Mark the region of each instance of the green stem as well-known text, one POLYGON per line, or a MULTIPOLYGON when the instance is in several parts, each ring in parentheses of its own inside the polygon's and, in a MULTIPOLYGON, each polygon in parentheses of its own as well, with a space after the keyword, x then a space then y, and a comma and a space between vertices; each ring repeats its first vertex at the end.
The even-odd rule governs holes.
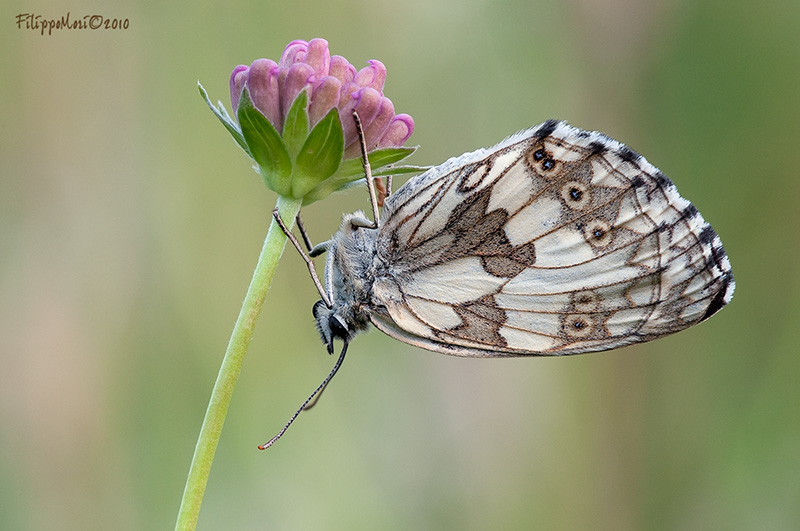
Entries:
MULTIPOLYGON (((227 348, 205 415, 192 460, 176 524, 176 531, 195 530, 202 500, 213 460, 229 405, 256 322, 287 240, 281 229, 273 219, 264 242, 261 253, 227 348)), ((291 228, 303 201, 279 197, 277 207, 285 224, 291 228)))

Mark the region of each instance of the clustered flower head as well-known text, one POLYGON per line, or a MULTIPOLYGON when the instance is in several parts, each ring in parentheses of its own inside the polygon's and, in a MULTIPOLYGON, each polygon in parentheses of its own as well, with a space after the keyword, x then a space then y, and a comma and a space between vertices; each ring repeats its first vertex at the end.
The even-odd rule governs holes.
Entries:
POLYGON ((395 114, 393 102, 382 94, 386 77, 386 67, 379 60, 369 60, 367 66, 358 71, 344 57, 330 54, 327 41, 318 37, 310 41, 296 40, 287 45, 278 63, 268 59, 258 59, 249 66, 241 65, 234 68, 230 78, 231 101, 235 113, 238 107, 243 87, 247 87, 253 105, 282 133, 285 118, 293 102, 303 89, 308 91, 308 113, 311 128, 315 125, 334 107, 338 109, 344 133, 345 158, 359 156, 358 140, 352 112, 357 111, 362 122, 368 152, 376 148, 400 146, 410 137, 414 127, 413 119, 407 114, 395 114))
POLYGON ((309 41, 296 40, 288 44, 277 63, 269 59, 258 59, 249 66, 241 65, 234 68, 229 80, 234 119, 230 117, 222 104, 213 105, 201 85, 199 90, 209 106, 243 150, 254 160, 266 185, 280 195, 302 200, 306 205, 364 179, 359 138, 353 116, 355 110, 361 122, 366 146, 374 176, 418 172, 423 168, 395 165, 414 152, 415 148, 402 146, 413 132, 414 122, 408 114, 396 114, 392 101, 383 94, 386 67, 379 60, 372 60, 359 71, 343 57, 330 55, 327 41, 321 38, 309 41))

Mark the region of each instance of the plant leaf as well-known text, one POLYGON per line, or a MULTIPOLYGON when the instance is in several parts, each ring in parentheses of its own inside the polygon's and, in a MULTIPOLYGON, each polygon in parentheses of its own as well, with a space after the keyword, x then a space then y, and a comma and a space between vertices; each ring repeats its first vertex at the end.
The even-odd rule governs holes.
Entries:
POLYGON ((311 131, 297 156, 292 183, 292 196, 300 199, 321 183, 336 173, 341 163, 344 150, 344 138, 343 131, 337 110, 334 106, 328 113, 311 131))
MULTIPOLYGON (((379 149, 368 153, 369 162, 373 172, 381 167, 401 161, 408 157, 416 151, 417 147, 395 147, 379 149)), ((337 175, 342 174, 346 176, 363 176, 363 164, 360 156, 354 158, 348 159, 342 162, 337 175)))
POLYGON ((292 160, 295 160, 300 150, 309 134, 309 118, 307 109, 308 103, 308 93, 305 88, 297 96, 291 106, 286 116, 283 129, 283 140, 292 160))
POLYGON ((431 168, 430 166, 422 166, 405 165, 401 166, 387 166, 372 172, 373 177, 380 177, 416 173, 421 173, 431 168))
MULTIPOLYGON (((339 171, 334 176, 321 183, 315 188, 304 196, 303 201, 303 205, 308 205, 319 200, 323 199, 333 193, 341 191, 364 183, 365 179, 363 174, 355 176, 343 176, 339 171)), ((395 167, 388 167, 377 172, 373 172, 373 177, 382 177, 388 175, 397 175, 422 172, 428 169, 427 167, 407 166, 399 166, 395 167)))
POLYGON ((291 159, 282 138, 273 125, 253 105, 246 86, 242 93, 237 114, 243 137, 254 159, 258 165, 266 185, 281 196, 290 196, 292 167, 291 159))
POLYGON ((226 128, 237 143, 252 159, 253 157, 242 134, 242 133, 237 125, 230 117, 221 102, 218 108, 212 104, 203 86, 198 82, 197 86, 202 97, 212 111, 226 128))

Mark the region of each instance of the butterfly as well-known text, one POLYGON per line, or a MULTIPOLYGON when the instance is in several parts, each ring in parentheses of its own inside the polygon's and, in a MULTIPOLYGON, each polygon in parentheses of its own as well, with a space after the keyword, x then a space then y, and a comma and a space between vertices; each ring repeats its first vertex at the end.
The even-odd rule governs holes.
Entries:
POLYGON ((312 307, 317 327, 330 354, 336 338, 345 344, 335 368, 278 435, 260 449, 272 444, 338 371, 352 337, 372 325, 395 339, 429 350, 458 356, 489 357, 565 355, 599 351, 657 339, 708 319, 731 300, 735 286, 730 263, 719 237, 691 203, 680 196, 671 180, 630 148, 600 133, 581 130, 561 121, 551 120, 513 135, 496 145, 452 158, 413 178, 386 199, 381 220, 365 156, 364 160, 373 210, 373 222, 360 212, 345 216, 334 238, 310 250, 311 257, 327 252, 324 287, 316 277, 312 263, 282 223, 283 227, 305 258, 322 298, 312 307))

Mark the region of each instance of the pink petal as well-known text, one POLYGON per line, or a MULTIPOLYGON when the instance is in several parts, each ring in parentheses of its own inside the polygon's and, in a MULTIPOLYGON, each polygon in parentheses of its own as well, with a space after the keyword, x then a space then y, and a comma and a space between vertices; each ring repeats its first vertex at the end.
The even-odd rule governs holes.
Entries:
POLYGON ((238 65, 233 70, 229 80, 231 102, 232 106, 232 112, 235 118, 238 109, 238 105, 249 67, 245 65, 238 65))
POLYGON ((328 42, 325 39, 317 38, 309 41, 307 51, 303 62, 313 67, 317 79, 320 79, 329 74, 330 62, 331 59, 328 46, 328 42))
POLYGON ((285 83, 281 90, 281 111, 282 115, 285 119, 287 113, 292 104, 301 91, 308 86, 310 81, 313 81, 314 70, 311 66, 304 63, 296 63, 288 69, 286 76, 285 83))
POLYGON ((341 86, 340 80, 332 76, 326 76, 319 82, 314 85, 309 108, 310 127, 312 127, 317 123, 334 107, 338 105, 341 86))
POLYGON ((332 56, 330 60, 329 75, 333 76, 339 79, 342 85, 352 82, 355 79, 356 71, 355 67, 350 64, 344 57, 336 55, 338 56, 332 56))
POLYGON ((385 147, 397 147, 401 146, 406 142, 413 132, 414 128, 414 120, 407 114, 397 114, 384 132, 378 144, 378 148, 385 147))
POLYGON ((379 60, 371 60, 367 62, 370 65, 362 69, 356 74, 355 81, 360 87, 370 87, 380 92, 383 90, 386 77, 386 68, 379 60))
POLYGON ((353 95, 361 89, 356 83, 352 82, 347 83, 343 83, 340 93, 339 108, 343 110, 343 106, 349 102, 353 99, 353 95))
POLYGON ((258 59, 251 64, 248 74, 247 85, 253 105, 279 130, 282 125, 279 103, 279 98, 278 85, 276 76, 277 72, 277 66, 274 61, 267 59, 258 59))
POLYGON ((346 151, 349 146, 355 145, 356 154, 358 150, 358 138, 354 120, 352 116, 354 109, 358 114, 365 132, 368 129, 380 111, 382 97, 378 91, 368 87, 359 90, 353 93, 348 101, 345 101, 343 106, 340 100, 340 115, 342 122, 344 133, 344 142, 346 151))
POLYGON ((382 97, 381 105, 378 113, 369 126, 365 128, 365 141, 367 146, 367 150, 371 151, 376 148, 384 132, 395 116, 392 102, 387 97, 382 97))
POLYGON ((306 54, 308 47, 308 42, 301 40, 294 40, 287 45, 279 61, 279 65, 283 67, 288 67, 299 61, 302 61, 306 54))

